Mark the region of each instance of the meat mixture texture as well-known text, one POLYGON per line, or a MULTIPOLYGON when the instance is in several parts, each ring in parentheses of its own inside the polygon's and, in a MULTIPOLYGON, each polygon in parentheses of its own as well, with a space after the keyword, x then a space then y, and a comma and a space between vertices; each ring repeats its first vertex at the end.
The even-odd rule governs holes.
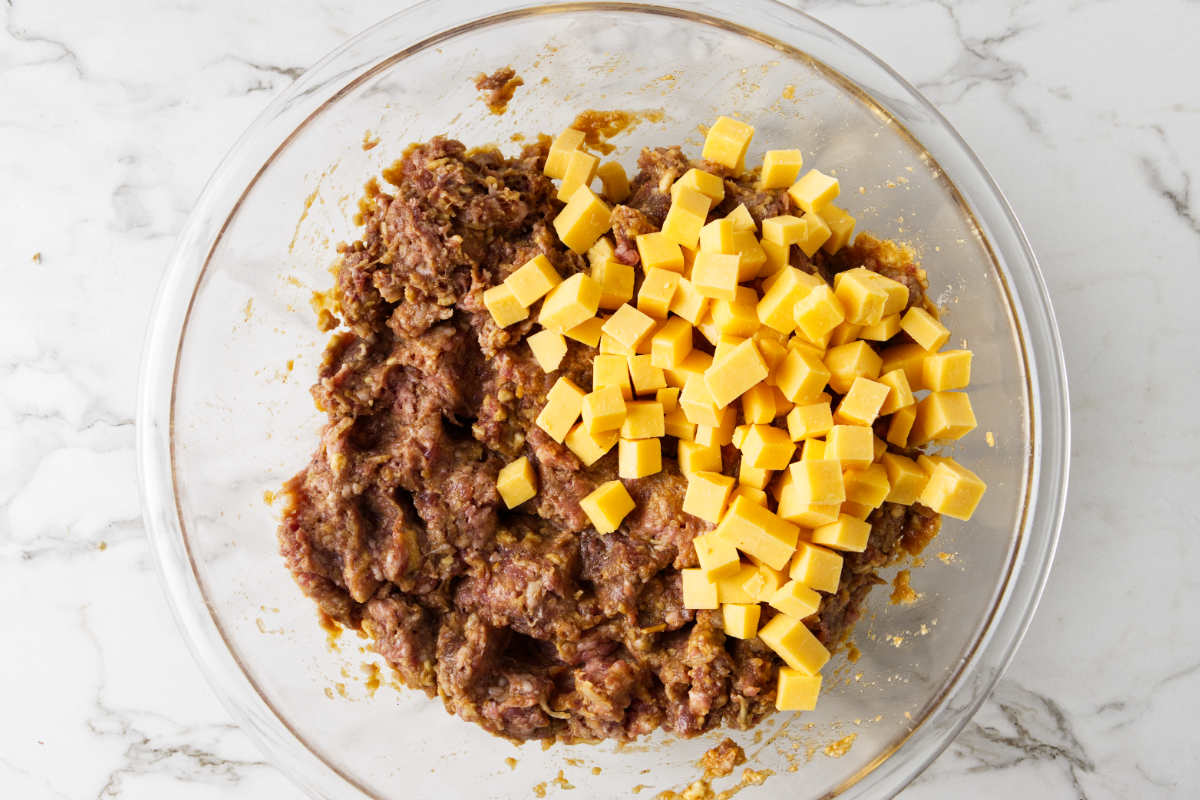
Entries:
MULTIPOLYGON (((617 473, 616 449, 588 468, 533 423, 559 374, 588 390, 593 350, 575 341, 557 372, 544 373, 523 341, 534 319, 500 329, 485 309, 481 294, 537 254, 544 254, 564 278, 585 268, 585 260, 562 246, 550 223, 563 206, 542 169, 549 142, 544 137, 514 158, 440 137, 412 147, 384 175, 388 192, 371 182, 360 205, 361 240, 339 247, 332 308, 321 316, 333 333, 311 394, 328 419, 311 462, 285 485, 280 549, 299 586, 338 624, 363 631, 408 686, 440 697, 449 711, 510 739, 629 740, 660 728, 685 737, 724 725, 745 729, 773 711, 779 658, 760 641, 725 637, 720 612, 683 608, 679 569, 698 565, 691 540, 713 526, 680 510, 686 487, 667 439, 661 473, 624 483, 638 505, 615 533, 597 534, 578 501, 617 473), (510 512, 494 488, 499 468, 522 455, 530 458, 540 486, 537 497, 510 512)), ((925 508, 885 504, 872 514, 870 543, 863 553, 846 553, 841 585, 806 622, 822 642, 835 649, 856 620, 881 567, 923 546, 937 531, 938 516, 925 508)), ((691 166, 728 177, 729 169, 707 161, 689 160, 678 147, 642 151, 629 199, 612 214, 617 259, 637 264, 636 234, 658 229, 670 203, 669 185, 691 166)), ((924 303, 924 283, 907 250, 862 234, 854 245, 829 258, 820 253, 811 261, 794 247, 793 266, 825 275, 862 265, 908 285, 911 305, 924 303)), ((712 213, 722 216, 744 202, 756 220, 793 211, 784 190, 758 191, 749 177, 727 178, 725 199, 712 213)), ((739 452, 724 448, 725 472, 736 471, 739 452)))

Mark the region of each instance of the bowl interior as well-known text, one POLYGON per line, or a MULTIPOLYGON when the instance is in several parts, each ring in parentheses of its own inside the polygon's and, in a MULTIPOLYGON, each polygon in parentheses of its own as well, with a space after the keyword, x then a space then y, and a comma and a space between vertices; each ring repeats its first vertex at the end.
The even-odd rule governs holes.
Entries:
POLYGON ((695 17, 630 9, 576 9, 502 16, 404 50, 364 71, 337 76, 342 90, 310 117, 269 159, 227 220, 194 292, 178 355, 172 410, 173 477, 187 550, 205 602, 236 661, 284 725, 342 779, 322 784, 382 796, 527 795, 540 784, 549 792, 569 781, 581 798, 682 788, 699 776, 696 760, 728 731, 686 742, 661 734, 632 746, 514 747, 446 714, 438 701, 393 686, 385 669, 378 691, 367 678, 377 660, 352 633, 329 645, 310 601, 301 595, 276 552, 276 515, 264 498, 309 459, 321 422, 308 393, 326 336, 316 330, 309 296, 329 286, 334 244, 357 235, 351 220, 364 182, 398 157, 405 144, 446 132, 470 145, 492 143, 515 153, 521 136, 558 132, 586 108, 656 112, 613 140, 614 154, 632 173, 640 146, 680 143, 698 154, 703 125, 722 113, 739 115, 757 127, 748 163, 757 163, 768 148, 800 147, 807 164, 835 174, 843 186, 840 203, 859 219, 859 229, 914 244, 955 340, 976 352, 972 399, 981 427, 954 451, 988 481, 989 492, 969 525, 948 520, 911 577, 920 598, 912 605, 891 605, 888 586, 877 587, 853 638, 861 655, 853 664, 840 654, 831 666, 817 712, 778 714, 754 731, 732 734, 751 758, 747 766, 777 773, 746 796, 821 796, 885 759, 943 698, 983 634, 1014 563, 1025 506, 1030 435, 1027 371, 1013 307, 986 241, 945 174, 895 120, 832 70, 770 39, 695 17), (524 80, 504 115, 489 114, 473 86, 472 76, 511 64, 524 80), (825 747, 855 737, 843 754, 825 747))

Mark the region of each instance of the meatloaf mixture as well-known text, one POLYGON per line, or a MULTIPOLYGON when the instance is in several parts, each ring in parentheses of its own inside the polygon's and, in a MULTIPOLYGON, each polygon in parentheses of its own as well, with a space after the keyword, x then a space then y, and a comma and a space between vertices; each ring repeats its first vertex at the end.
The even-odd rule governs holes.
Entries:
MULTIPOLYGON (((484 307, 481 294, 540 252, 564 278, 586 268, 584 259, 562 246, 550 223, 563 206, 542 170, 549 143, 543 139, 514 158, 440 137, 412 147, 384 174, 387 190, 372 182, 361 204, 362 239, 339 247, 330 340, 311 394, 328 419, 311 462, 286 484, 279 540, 286 563, 302 589, 332 620, 365 633, 407 686, 441 698, 448 710, 508 739, 629 740, 659 728, 688 737, 718 726, 750 727, 773 710, 779 658, 760 641, 725 637, 720 612, 683 608, 679 569, 697 566, 691 539, 714 526, 680 510, 686 485, 667 443, 661 473, 625 483, 637 506, 614 533, 598 534, 580 508, 579 500, 617 473, 615 449, 588 468, 534 424, 548 389, 561 374, 587 389, 594 350, 574 341, 558 370, 545 374, 523 341, 534 319, 500 329, 484 307), (540 489, 535 499, 509 512, 496 491, 498 469, 522 455, 533 464, 540 489)), ((846 554, 840 586, 806 622, 822 643, 835 649, 858 617, 880 567, 921 546, 936 532, 939 517, 923 507, 886 504, 871 513, 872 532, 865 552, 846 554)), ((707 161, 690 161, 678 147, 642 151, 628 200, 613 210, 615 258, 636 265, 635 235, 658 229, 670 204, 669 185, 692 165, 725 177, 731 170, 707 161)), ((792 266, 826 276, 858 265, 883 273, 909 287, 911 305, 925 302, 922 275, 902 248, 863 235, 835 256, 809 259, 793 247, 792 266)), ((751 177, 726 177, 724 201, 711 213, 722 216, 743 202, 757 221, 792 211, 784 190, 758 191, 751 177)), ((725 472, 736 472, 739 450, 724 448, 725 472)))

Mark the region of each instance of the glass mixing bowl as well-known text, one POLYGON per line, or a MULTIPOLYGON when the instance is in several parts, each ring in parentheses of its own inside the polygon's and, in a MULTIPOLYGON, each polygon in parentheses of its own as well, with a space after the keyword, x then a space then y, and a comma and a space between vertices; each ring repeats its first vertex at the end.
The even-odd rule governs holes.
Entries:
MULTIPOLYGON (((808 164, 836 173, 860 229, 914 243, 954 336, 975 351, 973 399, 981 428, 954 449, 991 487, 970 524, 948 520, 912 579, 921 599, 910 605, 890 605, 887 587, 876 589, 854 636, 860 658, 836 657, 816 712, 776 715, 754 731, 729 733, 749 754, 748 767, 776 773, 745 797, 885 796, 898 791, 943 749, 987 695, 1026 629, 1052 558, 1065 495, 1068 449, 1066 385, 1057 330, 1034 256, 1008 205, 979 161, 931 105, 884 64, 824 24, 770 0, 737 3, 739 24, 722 18, 723 3, 712 2, 587 3, 547 6, 440 0, 411 8, 362 33, 313 67, 269 106, 217 170, 196 205, 163 280, 148 338, 140 394, 138 442, 145 518, 166 590, 185 636, 217 693, 278 766, 314 797, 521 796, 575 786, 574 798, 682 789, 699 776, 696 760, 727 731, 687 741, 660 734, 632 745, 513 746, 445 713, 438 701, 365 679, 373 658, 352 633, 331 644, 276 552, 276 516, 263 498, 307 462, 321 422, 308 393, 323 344, 308 303, 312 291, 327 288, 334 243, 356 237, 351 220, 361 187, 408 144, 446 131, 470 144, 494 142, 513 152, 515 136, 562 130, 584 108, 662 112, 614 139, 616 157, 632 168, 639 147, 682 142, 699 152, 698 126, 723 113, 740 114, 758 128, 747 163, 756 163, 768 147, 802 147, 808 164), (524 79, 505 115, 491 114, 479 99, 472 77, 511 64, 524 79)), ((714 786, 719 791, 739 781, 740 771, 714 786)))

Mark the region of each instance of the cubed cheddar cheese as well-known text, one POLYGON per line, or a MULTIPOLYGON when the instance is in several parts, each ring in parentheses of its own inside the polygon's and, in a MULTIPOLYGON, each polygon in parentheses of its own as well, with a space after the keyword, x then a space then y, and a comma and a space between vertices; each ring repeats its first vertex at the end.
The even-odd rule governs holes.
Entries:
POLYGON ((541 298, 561 282, 561 278, 545 255, 539 254, 509 275, 503 282, 522 306, 528 307, 541 298))
POLYGON ((795 580, 790 580, 772 594, 768 602, 775 609, 796 619, 802 619, 816 613, 821 601, 821 596, 811 588, 795 580))
POLYGON ((664 436, 665 432, 665 417, 662 405, 655 401, 639 401, 626 403, 626 414, 620 428, 621 439, 644 439, 664 436))
POLYGON ((737 549, 727 542, 710 534, 697 535, 693 540, 693 546, 701 569, 710 580, 714 580, 737 573, 742 568, 737 549))
POLYGON ((655 322, 653 318, 627 303, 618 308, 615 312, 602 326, 603 333, 613 338, 617 343, 630 350, 634 350, 641 341, 652 333, 655 327, 655 322))
POLYGON ((513 294, 511 288, 504 284, 501 284, 483 291, 483 302, 496 324, 503 328, 525 319, 529 316, 528 309, 519 302, 513 294))
POLYGON ((697 610, 708 609, 716 610, 719 606, 717 587, 715 582, 707 577, 701 569, 686 568, 681 570, 682 588, 682 599, 684 608, 697 610))
POLYGON ((793 215, 781 215, 764 219, 762 223, 762 239, 779 245, 789 245, 798 242, 802 237, 807 225, 801 218, 793 215))
POLYGON ((835 254, 850 242, 856 222, 855 218, 844 210, 829 203, 818 214, 831 231, 831 235, 822 245, 822 250, 829 254, 835 254))
POLYGON ((802 504, 792 499, 793 495, 789 494, 784 494, 779 503, 777 511, 779 515, 789 521, 806 528, 813 528, 836 521, 840 510, 840 504, 802 504))
POLYGON ((693 326, 681 317, 670 317, 651 337, 651 365, 663 369, 676 368, 681 365, 693 349, 693 326))
POLYGON ((794 309, 797 303, 824 283, 818 276, 802 272, 794 267, 786 267, 773 275, 770 285, 764 293, 756 308, 758 320, 764 325, 784 334, 790 333, 795 327, 794 309))
POLYGON ((738 281, 743 282, 751 280, 759 275, 760 271, 767 261, 767 256, 755 234, 751 231, 735 231, 733 235, 734 251, 739 256, 738 267, 738 281))
POLYGON ((609 533, 616 530, 626 515, 635 508, 635 503, 620 480, 612 480, 602 484, 580 501, 580 506, 592 523, 598 533, 609 533))
POLYGON ((897 335, 900 331, 900 313, 885 316, 876 324, 862 327, 857 333, 858 338, 873 341, 885 342, 897 335))
POLYGON ((841 512, 835 522, 813 528, 811 536, 811 543, 846 552, 861 552, 865 550, 872 526, 864 520, 854 518, 841 512))
POLYGON ((662 404, 664 409, 664 413, 670 413, 678 410, 678 399, 681 389, 677 387, 668 387, 659 388, 655 394, 655 400, 662 404))
POLYGON ((680 274, 659 268, 652 268, 645 271, 642 284, 638 294, 637 309, 655 319, 660 320, 666 319, 671 301, 678 286, 680 274))
POLYGON ((865 467, 846 470, 843 477, 846 501, 857 504, 872 510, 880 506, 887 497, 891 489, 888 472, 883 464, 873 463, 865 467))
POLYGON ((966 388, 970 382, 972 355, 971 350, 948 350, 928 354, 922 363, 923 388, 936 392, 966 388))
POLYGON ((787 467, 795 450, 795 445, 783 429, 765 424, 751 425, 740 448, 742 452, 743 462, 756 469, 779 470, 787 467))
POLYGON ((949 338, 950 332, 939 320, 923 308, 914 306, 908 309, 901 318, 901 328, 919 345, 928 352, 935 352, 941 348, 949 338))
POLYGON ((706 160, 711 161, 741 172, 744 167, 744 159, 754 132, 753 126, 726 116, 720 116, 708 130, 702 150, 701 157, 706 160))
POLYGON ((786 150, 769 150, 765 153, 759 183, 759 189, 775 189, 788 187, 795 182, 803 163, 803 157, 800 149, 790 149, 786 150))
POLYGON ((689 421, 697 425, 718 426, 722 423, 721 410, 716 404, 703 376, 692 375, 687 380, 682 389, 679 399, 680 407, 689 421))
POLYGON ((868 506, 848 500, 842 503, 840 507, 839 514, 844 515, 860 520, 867 520, 870 515, 874 510, 872 507, 868 506))
POLYGON ((717 407, 723 408, 766 377, 768 372, 766 364, 759 352, 753 339, 746 339, 732 349, 728 355, 718 362, 714 359, 712 366, 705 372, 704 380, 717 407))
POLYGON ((558 284, 548 293, 542 303, 538 321, 543 327, 561 331, 569 330, 596 316, 601 296, 601 285, 588 275, 581 273, 576 273, 558 284))
POLYGON ((809 439, 804 441, 800 460, 807 461, 816 461, 825 460, 826 442, 822 439, 809 439))
POLYGON ((499 470, 497 477, 496 488, 507 508, 511 509, 534 497, 537 493, 537 485, 535 473, 527 457, 523 456, 511 462, 499 470))
POLYGON ((891 416, 886 434, 886 441, 894 446, 903 448, 908 446, 909 437, 916 419, 916 408, 915 404, 896 410, 891 416))
POLYGON ((620 440, 618 456, 618 474, 620 478, 627 479, 642 478, 660 472, 662 468, 661 453, 661 442, 657 437, 637 440, 620 440))
POLYGON ((790 563, 788 574, 790 578, 817 591, 832 593, 838 589, 844 559, 840 553, 805 541, 800 541, 790 563))
POLYGON ((881 373, 878 382, 888 387, 888 395, 879 411, 880 415, 887 415, 906 407, 911 406, 915 403, 915 398, 904 371, 900 368, 881 373))
POLYGON ((828 401, 795 405, 788 413, 786 419, 789 435, 793 441, 798 441, 826 436, 831 429, 833 424, 832 414, 828 401))
POLYGON ((678 439, 681 443, 694 441, 697 431, 697 425, 691 422, 681 408, 677 408, 665 412, 664 421, 665 434, 678 439))
POLYGON ((613 259, 615 256, 615 249, 612 239, 608 236, 601 236, 588 250, 586 254, 589 266, 594 269, 600 264, 613 259))
POLYGON ((739 497, 743 497, 761 506, 767 506, 767 494, 763 489, 743 484, 738 484, 731 495, 731 499, 739 497))
POLYGON ((789 465, 790 479, 782 488, 780 502, 787 496, 789 507, 797 507, 813 505, 837 505, 847 500, 842 471, 839 462, 831 460, 800 460, 789 465))
POLYGON ((919 447, 933 440, 953 440, 961 438, 978 425, 967 394, 963 392, 932 392, 916 404, 916 418, 908 438, 908 446, 919 447))
POLYGON ((967 520, 972 516, 986 489, 986 485, 976 474, 949 458, 943 458, 936 461, 923 456, 919 461, 928 473, 929 478, 918 499, 923 504, 941 514, 962 520, 967 520))
POLYGON ((837 422, 842 424, 869 425, 873 424, 889 394, 890 390, 887 385, 861 376, 856 376, 833 416, 837 422))
POLYGON ((695 439, 698 443, 721 447, 730 444, 737 417, 735 408, 731 406, 718 410, 717 415, 718 422, 716 426, 698 425, 696 430, 695 439))
POLYGON ((888 294, 874 280, 875 273, 863 267, 856 267, 838 274, 835 278, 834 291, 845 312, 847 321, 857 325, 870 326, 879 323, 883 317, 888 294))
POLYGON ((860 338, 860 333, 866 328, 863 326, 843 321, 828 334, 828 346, 837 346, 850 343, 860 338))
POLYGON ((738 480, 740 485, 745 485, 755 488, 765 488, 769 483, 774 472, 764 468, 753 467, 747 460, 743 460, 739 466, 738 480))
POLYGON ((666 387, 665 376, 662 369, 652 365, 652 355, 637 355, 628 357, 628 367, 632 382, 635 395, 644 395, 656 393, 658 390, 666 387))
POLYGON ((615 310, 633 298, 636 274, 633 267, 612 259, 592 264, 591 277, 602 287, 597 307, 607 310, 615 310))
POLYGON ((664 219, 661 230, 662 234, 682 247, 696 249, 701 229, 705 223, 711 201, 709 197, 699 191, 685 186, 672 193, 672 202, 664 219))
POLYGON ((717 579, 717 585, 718 597, 721 603, 742 604, 754 603, 755 599, 745 588, 747 581, 757 572, 757 568, 752 564, 740 563, 737 572, 717 579))
POLYGON ((726 217, 715 219, 705 224, 701 229, 699 239, 699 248, 701 253, 722 254, 730 254, 735 253, 733 220, 726 217))
POLYGON ((653 232, 638 235, 635 240, 640 259, 642 269, 646 271, 653 269, 661 269, 676 273, 682 274, 684 266, 683 254, 679 244, 670 239, 660 232, 653 232))
POLYGON ((623 166, 619 162, 611 161, 600 165, 596 171, 596 176, 601 179, 604 197, 611 203, 620 203, 627 199, 630 193, 630 188, 627 174, 623 166))
POLYGON ((825 353, 824 363, 830 374, 828 385, 835 391, 844 394, 849 391, 856 378, 863 377, 875 380, 880 374, 882 362, 881 357, 865 342, 861 340, 831 348, 825 353))
POLYGON ((779 669, 776 696, 776 708, 780 711, 810 711, 815 709, 821 688, 822 678, 820 674, 808 674, 790 667, 783 667, 779 669))
MULTIPOLYGON (((704 471, 693 471, 688 476, 688 483, 682 507, 683 511, 715 524, 720 521, 727 501, 734 485, 734 479, 716 472, 704 471)), ((726 540, 736 548, 737 542, 726 540)))
POLYGON ((742 415, 747 423, 757 425, 766 425, 771 423, 776 417, 775 389, 765 383, 761 383, 752 387, 741 396, 742 415))
POLYGON ((840 327, 844 324, 845 315, 840 302, 828 285, 821 283, 793 306, 793 325, 809 342, 818 343, 827 339, 840 327))
POLYGON ((693 325, 697 324, 707 310, 710 301, 708 297, 700 293, 690 279, 681 278, 674 294, 669 310, 693 325))
POLYGON ((544 166, 543 173, 551 178, 562 179, 566 173, 568 163, 571 153, 577 151, 583 146, 585 139, 584 132, 571 128, 567 128, 557 137, 551 143, 544 166))
POLYGON ((759 273, 760 277, 768 278, 774 276, 790 264, 790 245, 781 245, 762 239, 760 243, 766 259, 759 273))
POLYGON ((838 180, 815 169, 809 171, 792 185, 788 190, 788 194, 794 203, 805 212, 818 214, 838 196, 840 189, 838 180))
POLYGON ((912 392, 923 389, 923 363, 928 354, 919 344, 904 343, 891 345, 880 351, 881 361, 881 373, 891 372, 898 369, 903 372, 912 392))
POLYGON ((756 306, 758 299, 756 292, 750 287, 738 286, 734 301, 718 300, 713 302, 712 311, 713 322, 722 335, 731 335, 743 337, 749 337, 759 328, 760 324, 756 315, 756 306))
POLYGON ((696 168, 690 168, 673 183, 671 189, 672 202, 676 193, 683 188, 687 188, 703 194, 710 200, 711 206, 717 205, 725 198, 724 178, 696 168))
POLYGON ((589 433, 595 434, 619 429, 626 418, 626 402, 619 387, 610 385, 598 388, 583 397, 581 408, 582 423, 589 433))
POLYGON ((744 581, 743 588, 756 602, 768 602, 775 593, 787 583, 788 579, 784 571, 774 569, 754 558, 750 558, 757 570, 744 581))
POLYGON ((789 348, 789 351, 775 372, 776 385, 789 401, 799 404, 810 403, 821 394, 831 377, 831 373, 819 357, 795 348, 789 348))
POLYGON ((535 358, 544 371, 548 373, 557 369, 567 352, 568 347, 562 334, 549 329, 545 329, 528 336, 526 340, 535 358))
POLYGON ((561 241, 574 252, 583 255, 611 225, 611 210, 588 186, 579 186, 570 197, 563 209, 554 219, 553 226, 561 241))
POLYGON ((758 634, 760 639, 786 662, 788 666, 806 675, 816 675, 829 660, 830 653, 801 621, 786 614, 778 614, 767 623, 761 627, 758 634))
POLYGON ((678 442, 677 459, 680 471, 686 478, 698 472, 710 472, 719 474, 723 467, 721 451, 719 447, 702 445, 689 441, 678 442))
POLYGON ((824 454, 825 460, 836 461, 844 468, 864 468, 874 461, 873 431, 869 426, 834 424, 826 438, 824 454))
POLYGON ((567 377, 559 377, 547 394, 546 404, 535 420, 536 424, 557 442, 562 443, 566 435, 579 417, 585 392, 567 377))
POLYGON ((753 233, 757 232, 758 227, 753 217, 744 203, 741 203, 725 216, 732 221, 735 232, 746 231, 753 233))
POLYGON ((738 286, 739 255, 733 254, 718 254, 701 251, 697 255, 692 269, 691 282, 694 287, 702 296, 718 300, 735 300, 738 286))
POLYGON ((822 218, 814 213, 806 213, 801 219, 805 224, 805 228, 795 245, 811 259, 815 254, 832 236, 832 231, 822 218))
POLYGON ((593 390, 609 386, 615 386, 620 390, 624 399, 628 400, 632 399, 633 395, 628 368, 627 358, 621 355, 601 353, 594 357, 592 368, 593 390))
POLYGON ((757 603, 726 603, 721 606, 725 635, 740 639, 750 639, 756 637, 761 608, 757 603))
POLYGON ((562 179, 562 183, 557 193, 557 199, 563 202, 567 202, 578 188, 589 186, 595 177, 599 161, 597 157, 576 149, 567 155, 566 167, 562 179))
POLYGON ((601 458, 617 444, 619 433, 615 430, 593 433, 589 432, 582 421, 574 426, 566 436, 564 442, 567 447, 581 462, 585 466, 590 466, 601 458))
POLYGON ((564 336, 594 348, 598 347, 602 334, 602 326, 605 320, 600 317, 592 317, 577 325, 562 332, 564 336))
POLYGON ((918 500, 928 480, 928 474, 913 460, 899 454, 887 453, 882 456, 881 462, 886 472, 890 485, 886 501, 904 505, 910 505, 918 500))
POLYGON ((767 509, 739 496, 734 500, 712 534, 724 539, 746 554, 755 556, 774 569, 783 569, 794 552, 799 533, 798 527, 767 509))

